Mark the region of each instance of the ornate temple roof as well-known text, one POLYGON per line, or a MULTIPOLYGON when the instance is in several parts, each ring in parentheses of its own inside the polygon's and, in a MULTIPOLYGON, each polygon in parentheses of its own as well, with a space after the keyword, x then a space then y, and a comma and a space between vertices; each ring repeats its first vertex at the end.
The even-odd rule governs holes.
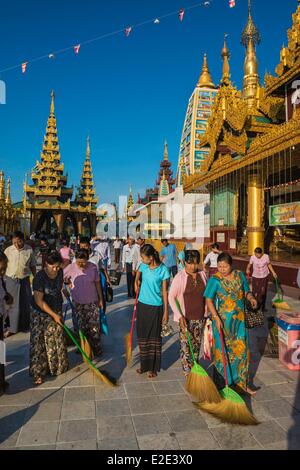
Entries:
POLYGON ((165 196, 169 195, 170 191, 169 190, 169 185, 166 179, 165 174, 164 172, 160 183, 159 192, 159 196, 165 196))
POLYGON ((67 183, 67 178, 64 174, 64 166, 61 162, 57 131, 55 112, 54 92, 52 90, 51 95, 50 113, 48 118, 46 131, 41 156, 41 160, 36 162, 36 165, 32 172, 31 176, 33 184, 28 186, 25 182, 24 190, 32 205, 40 199, 47 198, 57 200, 57 203, 64 203, 73 196, 73 188, 66 187, 67 183))
MULTIPOLYGON (((298 67, 298 77, 300 72, 300 4, 293 16, 293 26, 289 33, 289 47, 293 52, 289 70, 288 60, 279 67, 284 67, 282 71, 287 77, 274 78, 267 83, 267 88, 260 87, 255 47, 260 41, 259 33, 253 22, 251 11, 251 2, 249 2, 249 11, 247 25, 243 33, 243 43, 246 47, 246 54, 244 68, 244 84, 242 93, 234 87, 230 79, 229 59, 230 55, 226 41, 222 50, 223 66, 223 72, 219 90, 214 104, 205 135, 201 138, 200 145, 208 148, 208 154, 201 168, 201 174, 183 175, 184 185, 184 190, 188 192, 207 184, 222 176, 249 164, 257 159, 262 159, 273 154, 272 153, 297 144, 299 140, 299 108, 290 121, 286 122, 285 105, 284 96, 279 96, 275 92, 280 83, 286 83, 291 69, 294 74, 298 67)), ((287 51, 283 56, 287 60, 287 51)))
POLYGON ((292 26, 288 31, 288 43, 287 47, 283 46, 280 55, 280 62, 276 68, 276 76, 272 76, 271 74, 266 74, 265 78, 266 88, 266 93, 269 95, 275 92, 284 96, 284 86, 291 81, 300 76, 300 1, 298 0, 298 7, 296 11, 292 16, 292 26))

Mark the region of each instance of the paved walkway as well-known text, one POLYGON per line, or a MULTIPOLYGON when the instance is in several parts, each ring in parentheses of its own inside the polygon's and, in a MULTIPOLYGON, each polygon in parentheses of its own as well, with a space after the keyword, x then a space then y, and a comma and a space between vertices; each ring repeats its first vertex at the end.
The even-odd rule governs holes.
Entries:
POLYGON ((133 303, 127 300, 125 285, 124 275, 120 287, 115 289, 115 302, 108 308, 110 336, 103 340, 105 353, 99 365, 118 378, 120 386, 113 390, 101 383, 82 363, 81 356, 70 350, 71 370, 62 376, 48 380, 39 388, 33 388, 28 373, 28 335, 19 334, 7 340, 8 358, 7 377, 10 383, 9 393, 0 398, 0 449, 92 449, 131 450, 137 449, 168 450, 176 449, 189 450, 196 449, 300 449, 300 394, 299 373, 291 372, 281 366, 278 360, 264 357, 260 363, 255 383, 261 387, 252 403, 253 410, 261 423, 258 427, 247 427, 224 425, 215 419, 195 409, 185 391, 183 377, 178 356, 178 335, 164 339, 163 354, 163 369, 157 378, 152 381, 135 373, 135 366, 130 369, 126 367, 124 355, 124 335, 128 332, 133 303))

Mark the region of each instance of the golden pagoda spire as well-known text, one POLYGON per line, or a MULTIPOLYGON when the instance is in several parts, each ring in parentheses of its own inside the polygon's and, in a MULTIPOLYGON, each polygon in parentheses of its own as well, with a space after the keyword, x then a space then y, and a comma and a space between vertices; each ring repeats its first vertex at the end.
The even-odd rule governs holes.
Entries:
POLYGON ((2 171, 0 171, 0 201, 4 201, 5 197, 5 187, 4 172, 2 171))
POLYGON ((12 202, 11 199, 11 182, 9 177, 7 181, 7 186, 5 200, 5 204, 9 206, 10 206, 12 202))
POLYGON ((208 66, 207 61, 207 56, 208 55, 204 54, 204 60, 201 74, 197 85, 198 87, 215 88, 215 86, 212 80, 208 66))
POLYGON ((221 85, 225 84, 225 85, 229 84, 230 80, 230 66, 229 62, 230 56, 230 52, 226 42, 227 34, 225 34, 224 41, 224 45, 221 54, 223 61, 223 69, 222 76, 221 85))
POLYGON ((259 85, 258 62, 256 54, 256 45, 260 43, 260 35, 258 30, 254 23, 252 18, 251 7, 251 0, 248 0, 248 21, 242 35, 242 43, 246 48, 246 54, 244 66, 243 96, 248 104, 248 108, 254 110, 257 106, 257 97, 259 85))
POLYGON ((164 161, 168 161, 169 160, 168 149, 168 144, 166 140, 165 139, 164 148, 164 161))
POLYGON ((98 203, 98 199, 96 196, 96 192, 93 177, 92 167, 90 157, 91 153, 90 146, 90 136, 88 135, 87 139, 86 156, 82 173, 80 185, 76 199, 76 202, 84 206, 90 204, 94 206, 98 203))
POLYGON ((129 193, 129 194, 127 206, 127 214, 131 208, 132 207, 134 206, 134 201, 132 193, 132 189, 130 186, 129 193))
POLYGON ((50 115, 54 115, 55 111, 55 97, 54 90, 52 90, 51 93, 51 100, 50 111, 50 115))
POLYGON ((89 159, 90 159, 91 150, 90 149, 90 135, 88 135, 87 140, 86 156, 87 161, 89 159))

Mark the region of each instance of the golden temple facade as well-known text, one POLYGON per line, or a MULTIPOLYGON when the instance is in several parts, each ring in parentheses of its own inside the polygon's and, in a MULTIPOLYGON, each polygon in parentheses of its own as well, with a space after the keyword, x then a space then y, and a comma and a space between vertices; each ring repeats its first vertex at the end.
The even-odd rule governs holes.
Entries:
POLYGON ((54 231, 60 234, 67 233, 84 234, 94 234, 96 230, 96 210, 98 200, 94 184, 90 154, 90 141, 88 137, 86 153, 79 189, 74 201, 72 201, 73 187, 67 187, 67 177, 64 173, 64 165, 61 160, 55 113, 55 100, 54 93, 52 90, 50 109, 40 160, 36 164, 31 174, 32 184, 30 185, 25 182, 24 187, 23 207, 24 217, 30 221, 30 232, 39 232, 44 231, 48 234, 54 231))
POLYGON ((260 42, 260 35, 252 17, 251 4, 249 0, 248 20, 242 35, 242 43, 245 47, 245 55, 243 89, 239 91, 232 83, 230 73, 230 54, 226 40, 222 50, 223 72, 206 132, 201 139, 200 146, 208 149, 208 154, 199 171, 190 176, 184 175, 184 191, 188 193, 197 191, 205 186, 210 190, 210 218, 211 242, 218 242, 223 250, 228 250, 234 253, 252 255, 256 247, 261 247, 279 257, 280 253, 285 257, 300 252, 300 3, 293 16, 292 26, 288 32, 288 45, 282 49, 275 76, 265 75, 264 85, 260 86, 259 67, 255 49, 260 42))

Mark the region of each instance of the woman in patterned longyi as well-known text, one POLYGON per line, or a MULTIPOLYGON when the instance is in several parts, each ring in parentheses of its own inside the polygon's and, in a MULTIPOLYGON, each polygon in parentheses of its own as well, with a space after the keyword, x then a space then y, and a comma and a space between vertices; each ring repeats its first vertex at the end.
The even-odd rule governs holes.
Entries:
POLYGON ((67 352, 66 340, 62 324, 62 306, 63 302, 62 293, 63 281, 62 260, 61 255, 55 251, 47 255, 44 269, 38 272, 33 281, 33 296, 31 310, 30 333, 30 375, 34 377, 34 384, 41 385, 45 376, 49 373, 52 375, 59 375, 67 371, 69 366, 67 352))

